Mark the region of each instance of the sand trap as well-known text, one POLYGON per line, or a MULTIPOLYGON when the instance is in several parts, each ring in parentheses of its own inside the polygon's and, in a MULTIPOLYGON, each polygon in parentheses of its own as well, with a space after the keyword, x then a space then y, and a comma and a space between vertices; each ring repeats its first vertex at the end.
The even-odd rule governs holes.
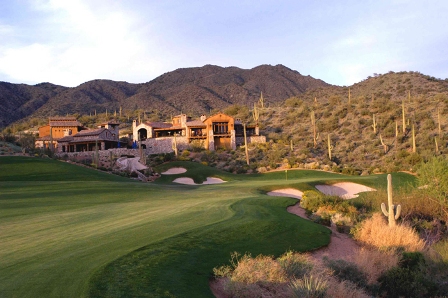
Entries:
POLYGON ((354 183, 350 182, 343 182, 330 185, 317 185, 315 186, 318 190, 327 195, 333 195, 338 196, 344 199, 350 199, 358 197, 358 193, 362 192, 375 191, 375 189, 359 184, 354 183))
POLYGON ((296 189, 291 188, 287 188, 285 189, 280 189, 272 191, 267 193, 267 195, 272 196, 277 196, 290 197, 300 199, 302 198, 303 192, 296 189))
POLYGON ((176 178, 173 182, 182 184, 193 185, 199 185, 214 184, 218 184, 227 182, 219 178, 206 177, 208 179, 201 184, 196 184, 192 178, 184 177, 179 177, 181 178, 176 178))
POLYGON ((177 167, 173 168, 171 168, 166 171, 161 173, 161 174, 166 175, 172 175, 184 173, 187 171, 185 168, 177 167))
POLYGON ((203 184, 218 184, 226 182, 226 181, 223 180, 219 178, 207 177, 207 180, 202 183, 203 184))

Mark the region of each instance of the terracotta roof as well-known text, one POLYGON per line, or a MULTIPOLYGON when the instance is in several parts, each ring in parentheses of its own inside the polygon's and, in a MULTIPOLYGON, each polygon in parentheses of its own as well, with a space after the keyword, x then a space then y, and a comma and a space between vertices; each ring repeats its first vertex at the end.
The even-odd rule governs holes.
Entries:
POLYGON ((186 124, 187 127, 198 126, 202 127, 206 127, 206 123, 205 125, 201 120, 196 120, 192 121, 188 121, 186 124))
POLYGON ((69 142, 73 141, 74 138, 73 135, 68 135, 70 136, 66 136, 64 137, 59 139, 58 142, 69 142))
POLYGON ((145 124, 151 127, 156 128, 167 128, 172 127, 172 124, 171 123, 159 122, 146 122, 145 124))
POLYGON ((118 140, 110 140, 101 138, 97 138, 93 139, 83 136, 81 137, 74 138, 72 141, 70 141, 71 144, 85 142, 93 142, 97 141, 99 142, 103 141, 110 142, 118 142, 118 140))
POLYGON ((183 128, 178 126, 176 127, 160 128, 153 129, 156 131, 162 131, 177 130, 183 130, 183 128))
POLYGON ((108 130, 105 128, 101 128, 97 129, 93 129, 85 130, 81 131, 74 135, 74 137, 76 137, 93 136, 101 134, 103 131, 108 130))

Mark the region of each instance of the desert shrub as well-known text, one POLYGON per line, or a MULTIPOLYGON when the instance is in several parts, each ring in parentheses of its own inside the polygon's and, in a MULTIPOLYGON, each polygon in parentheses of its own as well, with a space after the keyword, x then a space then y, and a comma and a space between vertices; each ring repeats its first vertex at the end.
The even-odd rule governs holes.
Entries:
POLYGON ((383 215, 379 213, 374 213, 372 217, 362 222, 357 228, 353 230, 354 238, 359 241, 379 249, 403 249, 407 251, 419 251, 423 250, 425 243, 412 228, 404 224, 397 225, 393 227, 389 227, 383 215))
POLYGON ((321 298, 325 297, 328 287, 327 283, 324 278, 317 276, 310 275, 306 276, 302 279, 295 280, 290 283, 290 288, 292 292, 293 297, 297 297, 303 298, 301 297, 316 298, 321 298))
POLYGON ((282 282, 286 281, 286 277, 282 268, 279 263, 275 261, 272 257, 260 255, 254 258, 249 255, 244 255, 239 261, 232 274, 231 281, 238 282, 247 283, 245 284, 260 282, 282 282))
POLYGON ((366 292, 362 289, 358 288, 355 284, 351 282, 346 280, 342 281, 335 279, 328 279, 328 289, 326 293, 326 297, 337 298, 368 298, 372 296, 366 294, 366 292))
POLYGON ((302 207, 312 212, 316 212, 319 208, 319 207, 326 206, 330 206, 334 207, 340 204, 345 201, 343 199, 337 196, 333 196, 325 195, 319 192, 312 190, 308 190, 310 191, 305 191, 302 197, 301 204, 302 207))
POLYGON ((425 187, 425 191, 427 194, 429 199, 435 200, 440 206, 448 218, 448 159, 444 157, 440 156, 441 157, 435 157, 431 159, 426 163, 421 164, 418 170, 418 179, 420 187, 425 187))
POLYGON ((233 297, 279 297, 284 296, 284 284, 287 279, 284 271, 280 264, 271 257, 259 255, 253 259, 248 253, 242 256, 237 253, 232 253, 230 261, 231 265, 226 265, 215 268, 213 270, 216 277, 228 277, 225 287, 225 291, 233 297))
POLYGON ((313 267, 312 263, 308 255, 304 254, 297 253, 292 251, 288 251, 277 259, 278 262, 283 269, 288 278, 302 278, 304 275, 309 273, 313 267))
POLYGON ((399 267, 395 267, 385 272, 378 280, 380 293, 389 297, 429 297, 437 294, 437 285, 433 282, 426 278, 423 271, 416 268, 414 266, 420 267, 422 265, 419 260, 420 258, 416 255, 408 256, 403 256, 399 267))
POLYGON ((323 261, 326 266, 334 271, 334 276, 341 281, 347 280, 358 286, 363 288, 367 286, 367 277, 365 273, 359 269, 355 263, 349 262, 345 260, 340 259, 336 260, 331 260, 326 257, 324 257, 323 261))
POLYGON ((446 240, 440 241, 433 246, 433 249, 440 255, 441 261, 447 264, 448 266, 448 239, 444 239, 446 240))
POLYGON ((376 283, 377 280, 384 272, 398 265, 399 257, 397 253, 393 251, 380 251, 375 249, 371 249, 363 248, 356 252, 353 258, 353 262, 365 273, 367 278, 367 282, 370 284, 376 283))

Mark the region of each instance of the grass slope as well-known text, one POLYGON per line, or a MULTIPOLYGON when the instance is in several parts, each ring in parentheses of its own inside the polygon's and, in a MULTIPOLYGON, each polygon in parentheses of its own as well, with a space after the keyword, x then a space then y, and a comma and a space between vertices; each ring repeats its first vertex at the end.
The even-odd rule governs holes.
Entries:
MULTIPOLYGON (((18 157, 0 157, 0 283, 0 297, 75 297, 100 296, 107 292, 112 296, 130 296, 134 293, 152 296, 157 294, 138 292, 146 290, 164 293, 166 289, 180 297, 190 297, 189 292, 197 293, 197 297, 210 297, 207 279, 213 267, 227 261, 230 252, 236 250, 277 255, 288 249, 305 250, 328 244, 329 236, 321 226, 309 223, 287 213, 284 208, 295 200, 283 198, 271 198, 264 195, 263 187, 282 187, 286 185, 308 185, 309 181, 338 179, 343 176, 319 172, 298 173, 284 181, 278 173, 258 176, 225 174, 190 162, 165 166, 185 166, 193 174, 220 177, 230 182, 219 185, 195 186, 171 184, 165 177, 156 183, 145 184, 70 164, 46 159, 18 157)), ((362 181, 374 183, 375 177, 362 181)))

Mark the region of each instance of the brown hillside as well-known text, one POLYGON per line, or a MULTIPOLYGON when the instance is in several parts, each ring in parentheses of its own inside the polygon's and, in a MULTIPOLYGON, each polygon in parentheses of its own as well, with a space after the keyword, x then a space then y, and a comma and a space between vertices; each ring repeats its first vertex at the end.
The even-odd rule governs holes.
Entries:
POLYGON ((266 100, 273 103, 282 101, 289 97, 299 95, 308 90, 313 88, 330 86, 323 81, 307 76, 303 76, 299 73, 281 65, 274 66, 264 65, 247 70, 234 67, 225 68, 211 65, 207 65, 203 67, 179 69, 162 75, 152 81, 142 84, 134 84, 104 80, 94 80, 73 88, 62 87, 49 84, 39 84, 34 86, 3 83, 0 90, 0 103, 3 108, 0 112, 0 123, 4 126, 22 118, 31 117, 43 117, 70 114, 90 114, 117 110, 121 107, 126 110, 133 110, 140 109, 160 113, 167 116, 182 112, 188 113, 194 116, 208 112, 213 109, 223 109, 232 104, 250 104, 258 99, 262 91, 266 100))

